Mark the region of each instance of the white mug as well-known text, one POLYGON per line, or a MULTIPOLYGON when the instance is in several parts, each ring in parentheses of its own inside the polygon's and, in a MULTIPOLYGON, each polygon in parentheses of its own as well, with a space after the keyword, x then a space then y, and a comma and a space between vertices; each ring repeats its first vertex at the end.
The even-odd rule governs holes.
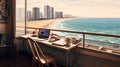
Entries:
POLYGON ((66 46, 68 47, 72 45, 72 38, 68 37, 65 37, 66 46))

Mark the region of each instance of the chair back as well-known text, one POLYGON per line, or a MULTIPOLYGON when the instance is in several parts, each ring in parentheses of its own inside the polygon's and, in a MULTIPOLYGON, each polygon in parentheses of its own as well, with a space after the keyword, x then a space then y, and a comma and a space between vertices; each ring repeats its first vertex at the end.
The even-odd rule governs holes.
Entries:
POLYGON ((48 64, 46 60, 45 55, 44 55, 42 50, 36 41, 28 37, 27 40, 27 41, 32 52, 33 56, 34 59, 38 59, 38 61, 42 62, 40 63, 44 63, 48 64))

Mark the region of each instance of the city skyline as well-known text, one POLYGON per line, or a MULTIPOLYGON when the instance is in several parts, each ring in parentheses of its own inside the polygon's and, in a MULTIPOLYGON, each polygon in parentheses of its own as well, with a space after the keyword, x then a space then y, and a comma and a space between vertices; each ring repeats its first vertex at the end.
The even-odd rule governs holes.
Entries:
MULTIPOLYGON (((116 17, 120 18, 120 0, 73 0, 75 1, 69 0, 28 0, 28 4, 27 7, 28 5, 28 10, 32 10, 30 9, 35 6, 42 8, 40 9, 44 9, 43 8, 44 5, 48 5, 53 6, 56 10, 61 11, 62 11, 66 14, 71 14, 75 16, 86 17, 109 17, 107 18, 111 17, 116 18, 116 17)), ((25 0, 21 0, 17 1, 17 4, 22 4, 17 7, 24 7, 24 3, 23 1, 25 0)), ((43 11, 43 10, 40 11, 44 12, 43 11)))
MULTIPOLYGON (((54 7, 47 5, 45 5, 44 8, 44 12, 41 12, 41 8, 37 7, 33 7, 32 10, 28 11, 30 10, 27 10, 27 19, 30 20, 34 20, 47 19, 61 18, 65 17, 64 16, 62 11, 54 11, 54 7)), ((17 12, 16 16, 18 21, 22 21, 25 20, 20 18, 24 18, 25 15, 22 15, 26 13, 25 12, 24 8, 17 8, 16 14, 17 12)), ((66 18, 71 17, 73 16, 69 15, 66 17, 65 15, 66 18)))

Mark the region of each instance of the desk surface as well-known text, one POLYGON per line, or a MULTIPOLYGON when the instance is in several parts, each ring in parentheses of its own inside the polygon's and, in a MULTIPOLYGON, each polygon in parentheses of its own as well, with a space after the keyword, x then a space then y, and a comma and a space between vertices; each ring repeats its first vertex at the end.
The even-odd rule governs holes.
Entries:
POLYGON ((78 44, 74 44, 69 46, 70 47, 65 46, 53 45, 52 42, 47 41, 49 40, 41 40, 36 37, 30 37, 32 35, 24 35, 19 37, 26 39, 28 37, 29 37, 35 40, 38 42, 45 44, 49 46, 55 47, 58 48, 65 50, 70 50, 76 47, 77 47, 78 44))

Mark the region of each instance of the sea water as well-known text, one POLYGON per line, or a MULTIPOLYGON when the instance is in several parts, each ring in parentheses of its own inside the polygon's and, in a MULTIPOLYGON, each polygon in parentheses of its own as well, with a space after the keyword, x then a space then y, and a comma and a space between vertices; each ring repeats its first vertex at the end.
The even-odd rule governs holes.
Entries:
MULTIPOLYGON (((85 32, 91 32, 96 33, 109 34, 120 35, 120 18, 74 18, 76 19, 71 19, 55 23, 54 23, 52 27, 55 29, 58 29, 71 30, 85 32)), ((91 40, 95 40, 96 42, 98 41, 99 43, 99 41, 111 43, 116 43, 118 46, 120 43, 120 38, 109 37, 101 36, 96 36, 86 35, 86 39, 91 40)), ((73 35, 74 37, 74 34, 62 33, 60 34, 65 35, 73 35)), ((90 41, 89 42, 90 44, 90 41)))

